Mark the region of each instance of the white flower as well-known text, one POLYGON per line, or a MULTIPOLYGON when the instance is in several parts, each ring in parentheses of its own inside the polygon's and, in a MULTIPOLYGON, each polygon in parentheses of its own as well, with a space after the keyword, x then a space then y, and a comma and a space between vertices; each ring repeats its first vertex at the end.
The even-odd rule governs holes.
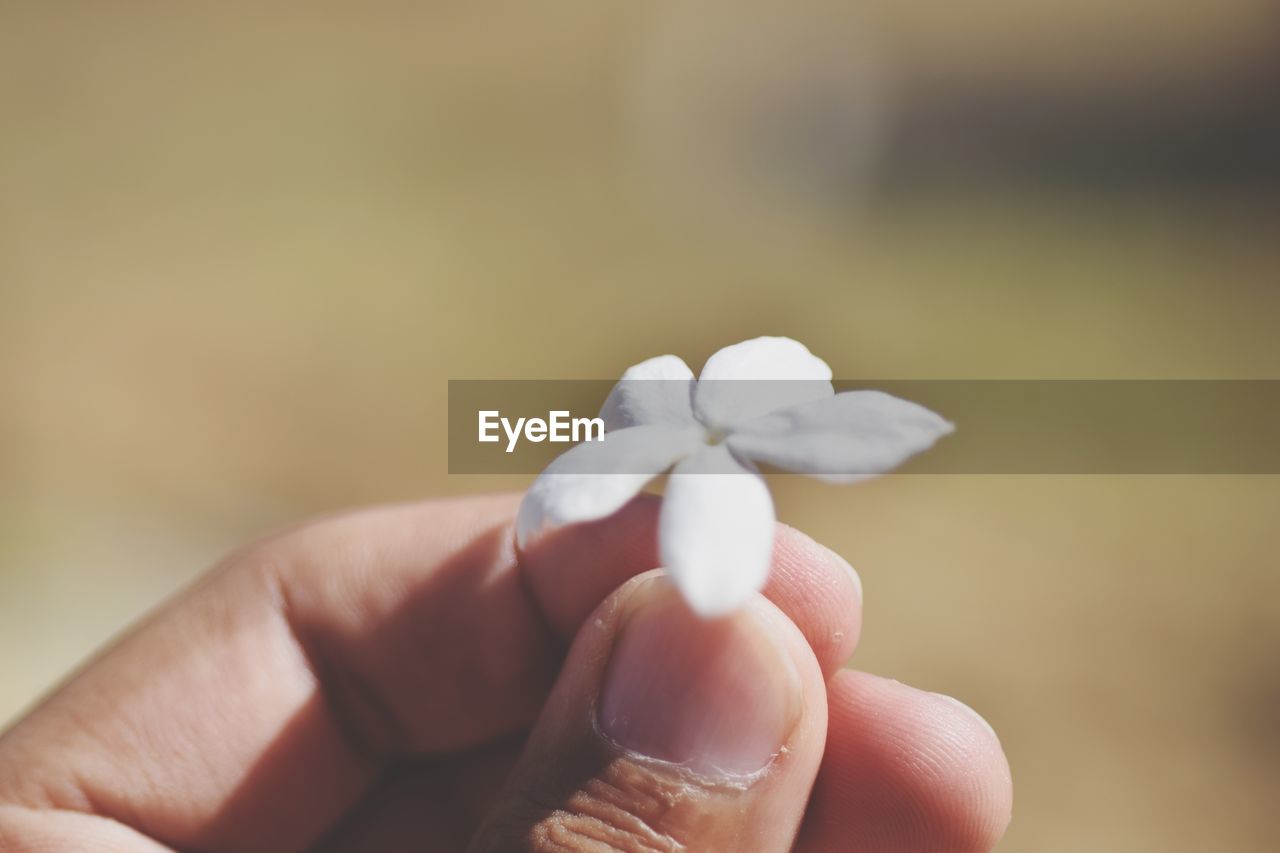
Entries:
POLYGON ((765 336, 726 347, 709 358, 697 380, 683 360, 671 355, 658 356, 627 369, 600 411, 608 430, 603 441, 581 443, 554 460, 531 486, 518 512, 517 541, 523 549, 541 532, 563 525, 600 519, 620 509, 652 479, 674 466, 660 511, 658 536, 661 561, 691 607, 706 618, 732 612, 763 586, 771 563, 775 516, 768 488, 755 466, 759 462, 833 482, 850 482, 887 472, 954 429, 949 422, 925 408, 878 391, 834 392, 831 368, 796 340, 765 336))

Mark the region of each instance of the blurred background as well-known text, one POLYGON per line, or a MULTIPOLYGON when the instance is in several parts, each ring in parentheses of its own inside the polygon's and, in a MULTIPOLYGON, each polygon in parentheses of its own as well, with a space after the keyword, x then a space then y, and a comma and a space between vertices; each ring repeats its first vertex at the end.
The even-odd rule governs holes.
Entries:
MULTIPOLYGON (((674 351, 696 366, 719 346, 764 333, 799 337, 846 378, 1280 378, 1280 7, 1273 0, 868 2, 440 3, 295 4, 50 3, 0 0, 0 721, 11 720, 96 646, 244 540, 305 515, 350 505, 523 486, 528 480, 446 474, 447 378, 609 378, 648 355, 674 351)), ((844 553, 864 575, 867 625, 854 665, 965 699, 998 728, 1012 763, 1017 797, 1005 851, 1259 851, 1280 849, 1280 584, 1277 477, 900 476, 845 489, 785 478, 777 483, 781 516, 844 553)))

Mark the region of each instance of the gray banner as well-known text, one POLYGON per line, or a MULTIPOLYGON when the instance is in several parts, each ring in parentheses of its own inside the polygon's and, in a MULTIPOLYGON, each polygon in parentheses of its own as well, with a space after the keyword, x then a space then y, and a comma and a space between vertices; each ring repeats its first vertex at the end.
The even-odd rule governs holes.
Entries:
MULTIPOLYGON (((957 430, 898 469, 901 473, 938 474, 1280 474, 1280 380, 836 380, 836 391, 877 390, 923 405, 955 424, 957 430)), ((615 384, 612 380, 450 380, 449 385, 449 473, 454 474, 534 474, 577 442, 597 435, 600 408, 615 384)), ((735 390, 764 400, 786 395, 779 382, 741 382, 735 390)))

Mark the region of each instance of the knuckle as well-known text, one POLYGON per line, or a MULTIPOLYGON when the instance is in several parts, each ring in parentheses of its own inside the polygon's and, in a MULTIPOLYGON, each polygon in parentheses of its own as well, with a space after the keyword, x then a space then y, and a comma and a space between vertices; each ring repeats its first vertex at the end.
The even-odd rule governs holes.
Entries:
POLYGON ((509 805, 496 835, 502 838, 481 846, 485 850, 521 850, 536 853, 579 853, 583 851, 618 851, 622 853, 674 853, 686 851, 727 849, 716 836, 725 828, 718 826, 710 801, 714 793, 674 767, 653 767, 628 758, 617 758, 588 779, 559 794, 548 797, 526 791, 518 795, 518 801, 509 805))

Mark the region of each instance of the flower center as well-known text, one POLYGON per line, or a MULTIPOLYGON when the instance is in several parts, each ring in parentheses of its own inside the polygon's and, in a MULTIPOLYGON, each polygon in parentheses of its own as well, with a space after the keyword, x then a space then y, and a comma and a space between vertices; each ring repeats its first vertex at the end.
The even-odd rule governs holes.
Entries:
POLYGON ((707 444, 713 446, 721 444, 729 436, 730 432, 728 429, 720 428, 707 428, 706 433, 705 440, 707 444))

